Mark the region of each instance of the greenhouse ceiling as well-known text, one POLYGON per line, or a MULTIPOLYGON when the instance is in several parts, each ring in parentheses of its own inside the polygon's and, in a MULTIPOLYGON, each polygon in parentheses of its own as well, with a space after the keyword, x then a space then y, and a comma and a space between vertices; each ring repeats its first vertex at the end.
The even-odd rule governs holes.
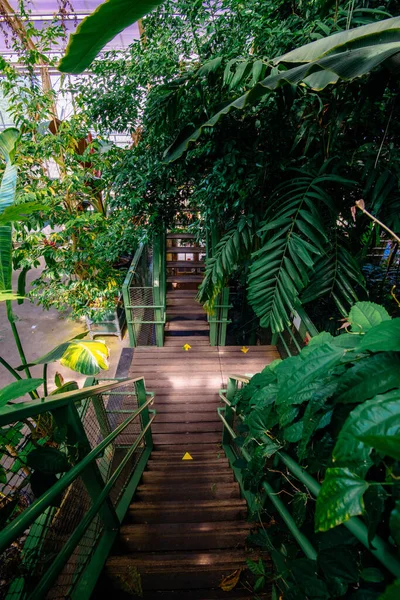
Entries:
MULTIPOLYGON (((82 20, 96 9, 98 5, 103 3, 99 0, 59 0, 33 0, 28 4, 26 8, 28 16, 21 14, 18 0, 0 0, 0 24, 4 23, 6 18, 4 15, 10 14, 9 8, 11 8, 22 21, 31 21, 38 30, 51 23, 56 17, 64 25, 67 34, 64 46, 65 46, 70 33, 73 33, 82 20)), ((140 38, 138 24, 136 23, 119 33, 103 50, 121 50, 127 48, 132 42, 140 38)), ((12 58, 13 52, 2 27, 0 31, 0 52, 3 56, 12 58)), ((65 48, 58 47, 54 52, 61 54, 65 48)))

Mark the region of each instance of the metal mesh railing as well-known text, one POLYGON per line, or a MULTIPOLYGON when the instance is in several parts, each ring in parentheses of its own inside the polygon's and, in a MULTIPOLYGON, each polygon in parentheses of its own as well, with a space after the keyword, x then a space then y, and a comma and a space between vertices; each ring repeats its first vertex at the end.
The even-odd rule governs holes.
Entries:
POLYGON ((69 597, 107 530, 117 530, 120 521, 117 513, 122 502, 128 507, 130 499, 125 492, 146 450, 151 452, 147 431, 150 424, 147 407, 151 400, 151 395, 147 401, 143 380, 139 380, 142 399, 139 403, 137 382, 109 382, 105 385, 103 393, 93 394, 89 400, 82 399, 78 411, 74 402, 62 407, 55 406, 54 410, 15 421, 8 420, 7 425, 0 430, 2 438, 0 448, 2 475, 0 486, 0 517, 3 530, 0 536, 0 597, 12 600, 31 598, 65 599, 69 597), (30 453, 41 449, 53 449, 58 459, 64 456, 63 473, 59 470, 50 455, 48 462, 30 459, 30 453), (42 510, 35 510, 42 503, 42 510), (65 428, 60 427, 61 422, 65 423, 65 428))
POLYGON ((123 285, 123 293, 126 315, 126 321, 132 347, 159 345, 162 340, 165 320, 165 260, 165 249, 158 244, 155 252, 149 245, 142 245, 136 253, 123 285))

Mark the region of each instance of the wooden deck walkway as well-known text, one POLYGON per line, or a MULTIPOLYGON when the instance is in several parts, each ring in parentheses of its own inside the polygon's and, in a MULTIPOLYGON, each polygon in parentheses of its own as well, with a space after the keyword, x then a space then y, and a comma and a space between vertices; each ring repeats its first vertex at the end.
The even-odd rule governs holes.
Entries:
MULTIPOLYGON (((222 405, 217 391, 226 386, 230 374, 252 375, 280 356, 274 346, 250 347, 246 354, 238 347, 209 347, 208 326, 204 310, 194 301, 196 290, 172 290, 167 295, 167 322, 165 344, 163 348, 141 347, 135 349, 129 377, 144 376, 147 390, 156 393, 154 407, 158 414, 152 426, 153 438, 155 446, 113 552, 106 563, 104 585, 119 589, 117 598, 133 597, 121 589, 120 581, 129 581, 133 573, 139 573, 145 598, 204 600, 223 598, 251 599, 255 596, 239 584, 235 590, 227 593, 218 588, 222 579, 245 565, 246 558, 256 558, 255 551, 245 547, 250 525, 246 520, 247 508, 221 446, 222 424, 217 415, 217 407, 222 405), (193 460, 181 460, 187 451, 193 460)), ((269 593, 257 597, 270 598, 269 593)))

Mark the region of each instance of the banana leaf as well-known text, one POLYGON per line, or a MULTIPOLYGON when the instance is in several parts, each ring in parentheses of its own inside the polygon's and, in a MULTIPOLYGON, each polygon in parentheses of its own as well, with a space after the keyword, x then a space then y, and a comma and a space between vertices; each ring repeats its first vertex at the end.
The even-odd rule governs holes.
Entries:
POLYGON ((75 33, 71 34, 65 55, 61 60, 58 67, 61 72, 78 74, 83 72, 91 63, 104 46, 122 31, 161 4, 163 0, 108 0, 102 4, 90 15, 81 22, 75 33))
POLYGON ((164 162, 169 163, 175 161, 199 138, 206 129, 214 127, 222 117, 235 109, 243 109, 255 103, 284 85, 303 85, 318 91, 340 80, 350 80, 367 74, 379 66, 396 66, 400 50, 400 16, 351 30, 339 33, 322 40, 318 40, 275 59, 275 64, 282 63, 282 70, 273 73, 258 83, 244 94, 226 106, 182 141, 181 134, 164 153, 164 162), (286 63, 296 63, 294 67, 284 70, 286 63))

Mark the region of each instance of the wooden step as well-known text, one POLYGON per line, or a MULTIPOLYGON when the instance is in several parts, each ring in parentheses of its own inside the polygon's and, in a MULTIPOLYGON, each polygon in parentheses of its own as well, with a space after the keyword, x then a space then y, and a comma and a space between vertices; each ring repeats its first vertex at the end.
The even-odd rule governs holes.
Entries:
POLYGON ((168 233, 166 236, 167 239, 193 239, 196 237, 192 234, 186 233, 168 233))
MULTIPOLYGON (((178 311, 171 312, 167 310, 167 323, 182 323, 184 324, 189 323, 193 324, 205 323, 208 328, 207 316, 204 311, 200 311, 196 312, 192 311, 185 313, 178 311)), ((194 326, 197 327, 197 325, 194 326)))
POLYGON ((153 471, 185 473, 198 472, 207 473, 209 474, 214 472, 218 473, 226 469, 230 469, 228 459, 223 457, 210 459, 206 460, 192 457, 192 460, 183 460, 183 454, 174 459, 166 456, 165 460, 157 459, 150 459, 146 467, 146 471, 153 471))
MULTIPOLYGON (((271 584, 267 584, 265 590, 267 591, 258 592, 256 596, 248 590, 249 585, 246 583, 247 587, 242 587, 240 582, 237 587, 228 593, 220 589, 216 588, 207 590, 202 589, 194 590, 185 590, 184 600, 256 600, 271 600, 272 596, 272 589, 271 584)), ((169 591, 165 590, 160 592, 150 591, 143 594, 143 600, 178 600, 176 599, 182 600, 182 590, 169 591)))
POLYGON ((193 246, 171 246, 166 248, 166 253, 177 253, 175 254, 181 253, 202 254, 206 254, 206 249, 205 247, 193 246))
POLYGON ((177 322, 173 321, 167 321, 165 327, 165 331, 181 331, 194 330, 196 331, 205 329, 209 330, 209 323, 196 320, 182 320, 177 322))
POLYGON ((166 278, 167 283, 201 283, 203 280, 203 275, 171 275, 166 278))
MULTIPOLYGON (((206 460, 215 458, 226 457, 220 443, 213 446, 204 446, 199 444, 197 445, 192 445, 191 450, 192 456, 202 460, 206 460)), ((154 449, 151 454, 151 460, 160 460, 164 457, 175 458, 182 456, 182 450, 170 445, 169 447, 157 448, 154 449)))
MULTIPOLYGON (((209 337, 209 332, 205 330, 206 331, 194 332, 187 332, 187 339, 177 343, 175 342, 174 338, 179 337, 179 333, 180 332, 170 332, 168 336, 168 332, 165 333, 165 339, 164 346, 167 348, 179 346, 183 347, 182 346, 187 343, 191 344, 191 343, 195 341, 198 347, 203 346, 210 346, 209 337)), ((180 336, 181 337, 185 336, 180 336)))
POLYGON ((192 422, 188 423, 184 422, 176 422, 158 423, 156 419, 152 425, 152 430, 153 434, 182 434, 186 435, 189 433, 203 433, 218 432, 221 436, 222 426, 221 421, 217 422, 192 422))
POLYGON ((247 505, 245 500, 239 499, 230 499, 228 500, 200 500, 194 503, 171 501, 156 503, 132 503, 128 511, 125 521, 127 523, 198 523, 206 521, 212 522, 217 521, 230 521, 245 520, 247 513, 247 505))
POLYGON ((185 298, 195 298, 197 294, 197 291, 192 289, 174 288, 170 289, 168 289, 166 295, 167 300, 171 298, 176 298, 180 299, 185 298))
POLYGON ((183 447, 193 444, 214 444, 220 442, 222 436, 220 431, 218 432, 196 433, 157 433, 153 434, 153 438, 154 444, 163 445, 175 445, 183 447))
POLYGON ((249 527, 246 522, 228 521, 218 522, 186 523, 131 524, 122 525, 114 547, 113 552, 121 554, 132 552, 162 552, 167 550, 172 551, 221 549, 236 548, 244 547, 249 527))
MULTIPOLYGON (((105 574, 112 579, 120 576, 121 580, 128 575, 130 570, 134 567, 141 573, 142 585, 145 590, 182 590, 217 588, 223 578, 231 574, 237 569, 246 566, 246 559, 258 560, 258 552, 239 550, 235 551, 222 549, 217 551, 203 552, 139 553, 135 553, 125 556, 113 556, 108 559, 105 568, 105 574)), ((180 600, 187 598, 185 591, 185 596, 180 595, 180 600)), ((231 596, 224 592, 226 599, 231 596)))
POLYGON ((198 268, 204 268, 206 264, 202 261, 182 260, 167 260, 166 263, 166 267, 169 268, 185 268, 189 269, 198 268))
POLYGON ((203 483, 214 484, 230 483, 234 482, 233 471, 227 466, 224 471, 217 470, 206 472, 193 471, 188 469, 184 471, 182 469, 176 470, 170 468, 163 471, 145 471, 142 476, 142 480, 143 484, 163 484, 163 482, 168 482, 168 485, 191 485, 194 483, 199 484, 203 483))
POLYGON ((154 502, 164 500, 173 500, 198 502, 196 500, 210 500, 217 499, 240 498, 240 490, 238 484, 234 483, 208 484, 209 483, 186 485, 172 485, 174 486, 165 485, 165 481, 161 484, 140 484, 135 495, 137 501, 150 502, 154 502))
POLYGON ((158 424, 171 423, 185 423, 187 424, 192 423, 203 422, 201 423, 210 422, 216 422, 221 424, 221 420, 219 418, 216 410, 209 410, 211 411, 195 412, 184 412, 174 413, 176 412, 169 413, 157 411, 156 421, 158 424))

